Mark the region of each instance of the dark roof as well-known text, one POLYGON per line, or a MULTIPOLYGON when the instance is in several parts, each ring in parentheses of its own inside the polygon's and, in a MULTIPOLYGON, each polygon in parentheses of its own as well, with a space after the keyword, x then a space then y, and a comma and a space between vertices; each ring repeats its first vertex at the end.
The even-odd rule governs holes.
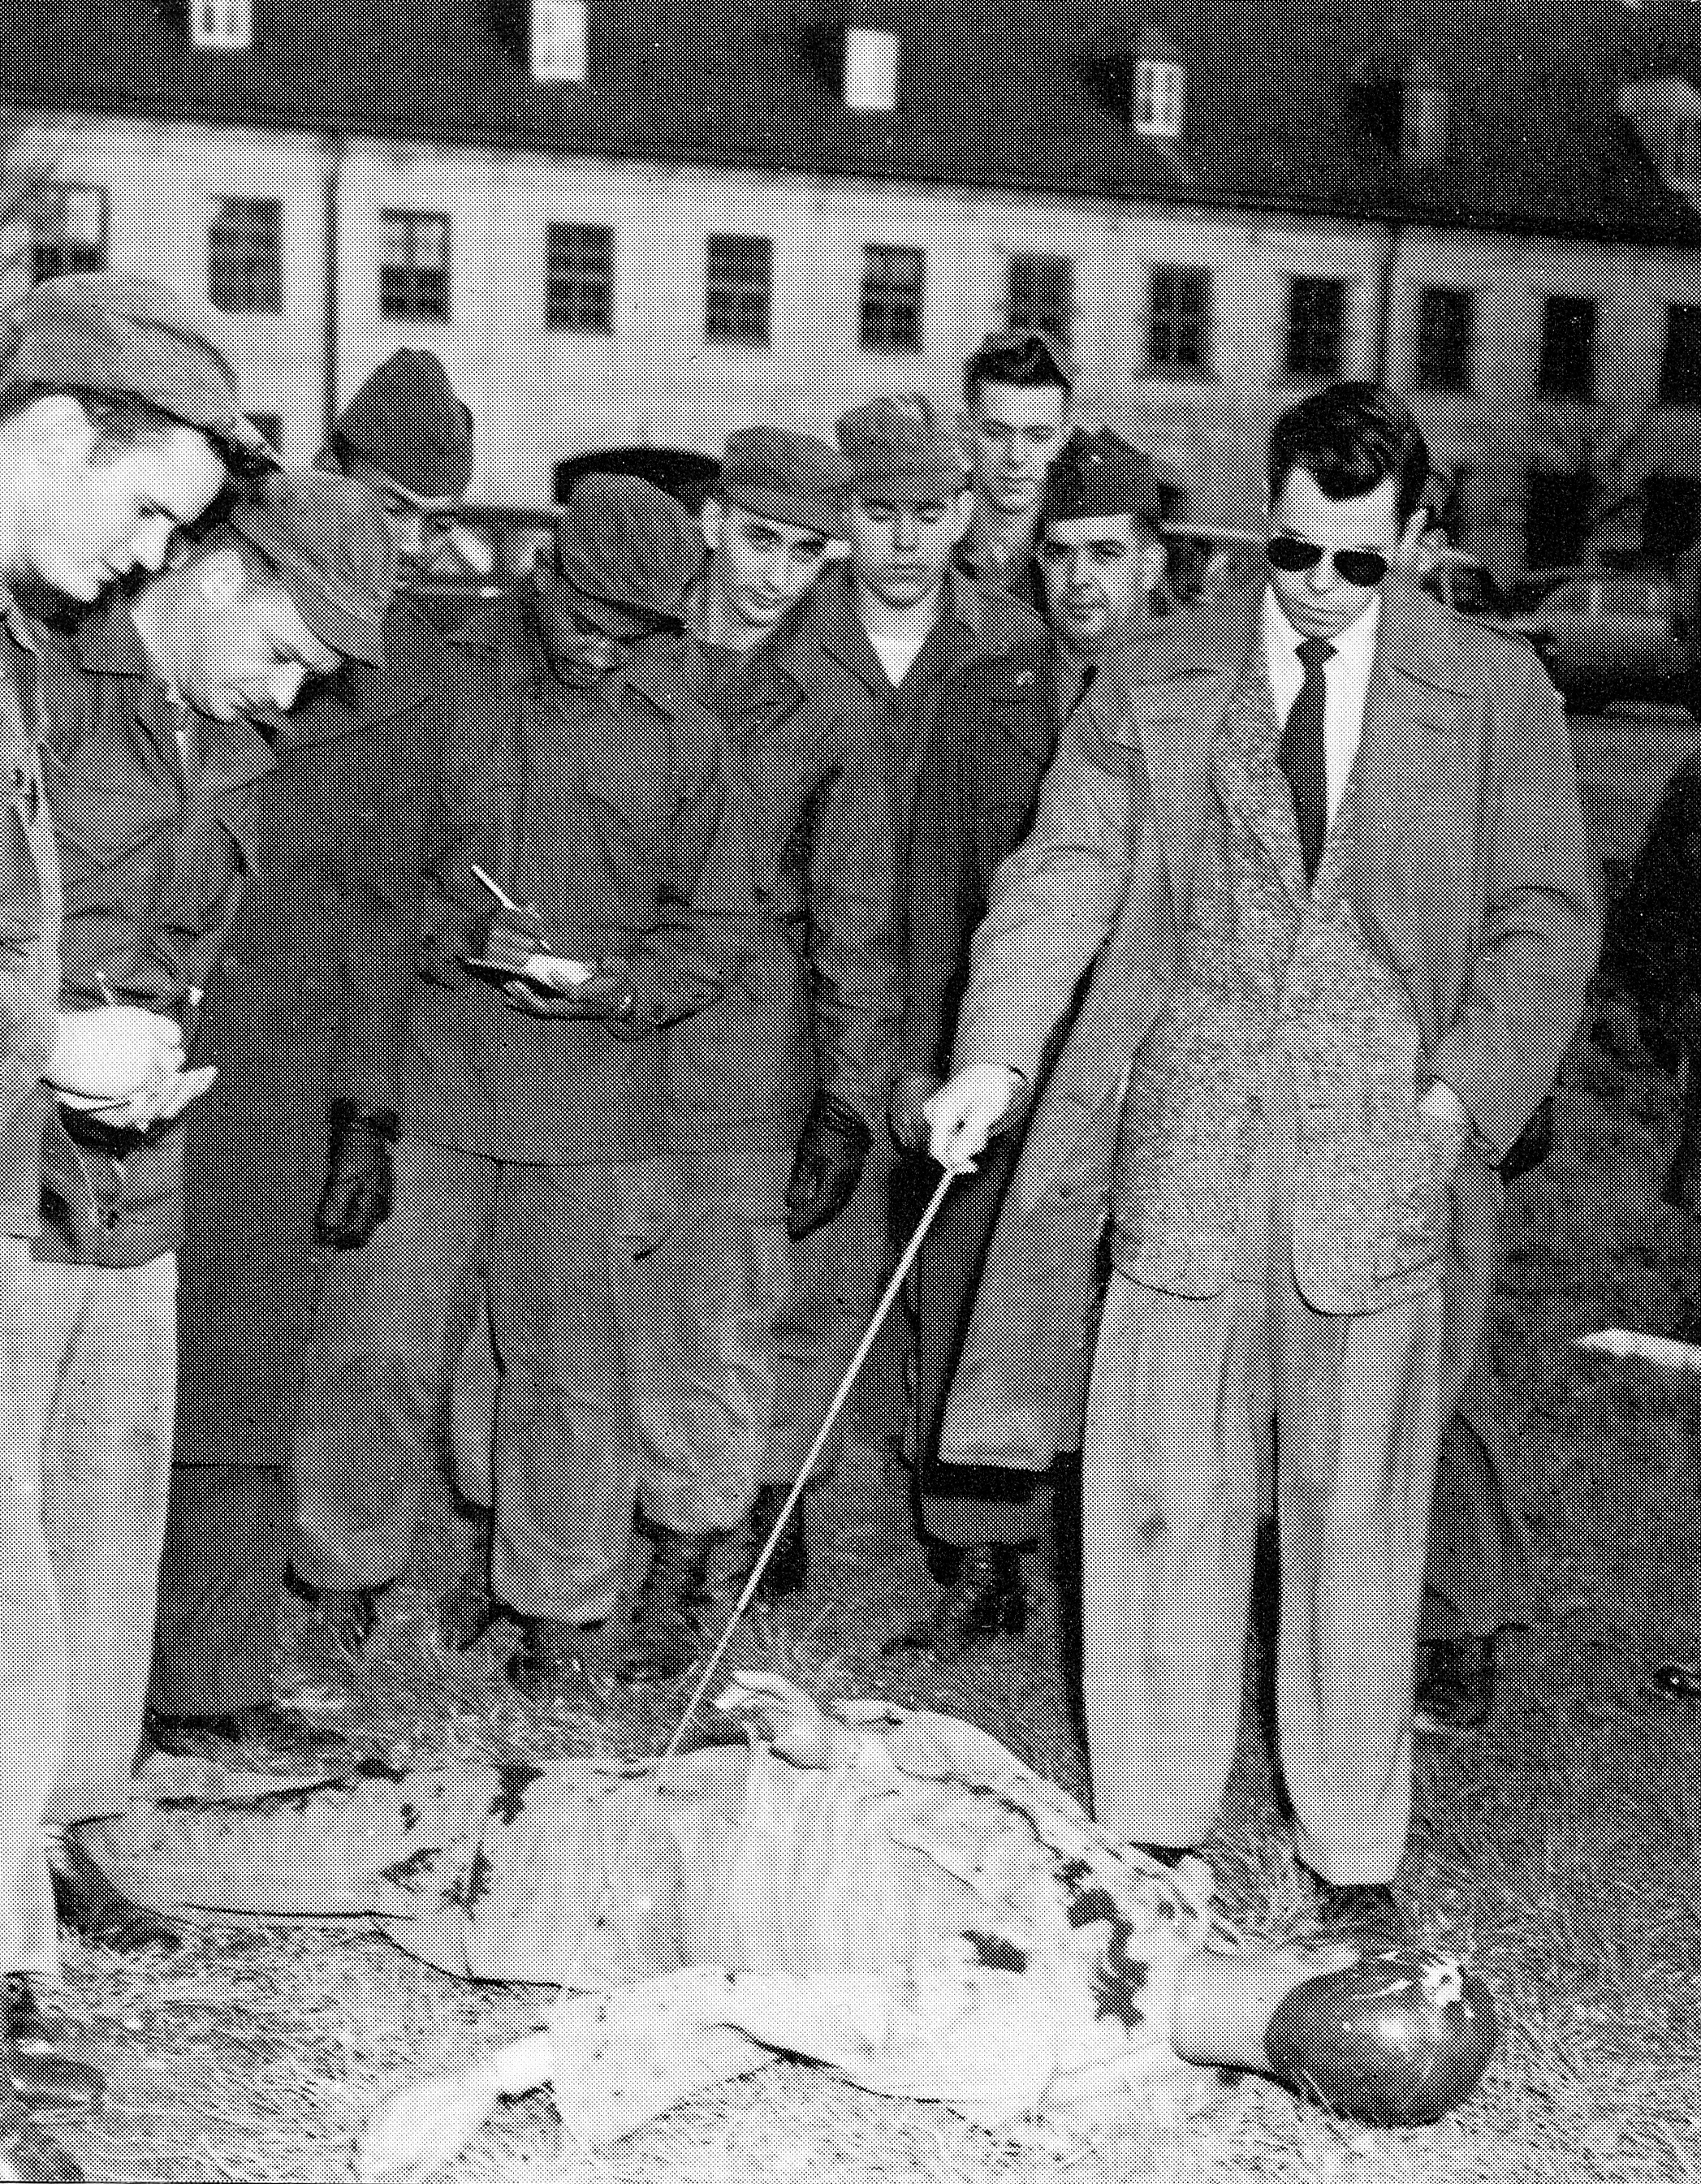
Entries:
POLYGON ((1701 36, 1683 0, 1388 0, 1375 13, 1358 0, 1025 0, 1001 11, 961 0, 590 0, 590 81, 583 86, 534 84, 527 66, 527 0, 254 0, 254 43, 234 54, 193 50, 181 0, 8 0, 0 97, 31 109, 159 115, 215 125, 336 129, 381 140, 421 138, 604 158, 884 179, 923 186, 984 187, 1648 242, 1701 243, 1701 218, 1665 188, 1618 110, 1623 86, 1656 76, 1701 77, 1701 36), (839 97, 835 38, 848 18, 902 31, 898 113, 850 114, 839 97), (1187 127, 1178 144, 1139 139, 1125 125, 1128 57, 1142 41, 1185 62, 1187 127), (1397 142, 1398 84, 1414 58, 1446 91, 1449 149, 1433 169, 1403 162, 1397 142))

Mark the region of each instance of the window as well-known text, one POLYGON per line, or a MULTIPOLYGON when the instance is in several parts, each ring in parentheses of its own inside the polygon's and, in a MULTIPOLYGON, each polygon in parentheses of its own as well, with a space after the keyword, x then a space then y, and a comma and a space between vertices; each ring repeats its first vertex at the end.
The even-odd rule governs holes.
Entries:
POLYGON ((1334 380, 1340 376, 1342 365, 1345 284, 1339 280, 1300 276, 1291 281, 1284 368, 1289 379, 1334 380))
POLYGON ((895 33, 850 26, 845 34, 844 103, 852 111, 888 114, 895 110, 899 41, 895 33))
POLYGON ((209 231, 208 298, 214 306, 226 312, 280 313, 282 307, 282 207, 279 201, 223 198, 209 231))
POLYGON ((1404 159, 1414 166, 1435 165, 1445 156, 1448 143, 1449 109, 1446 86, 1433 64, 1414 63, 1403 86, 1401 143, 1404 159))
POLYGON ((192 42, 198 48, 244 48, 252 42, 252 18, 251 0, 191 0, 189 11, 192 42))
POLYGON ((1701 480, 1673 475, 1658 474, 1648 476, 1642 489, 1642 547, 1644 554, 1659 561, 1672 562, 1695 543, 1701 529, 1701 480))
POLYGON ((1135 132, 1143 136, 1176 139, 1182 136, 1185 115, 1185 71, 1181 61, 1169 55, 1139 53, 1135 58, 1132 92, 1132 116, 1135 132))
POLYGON ((1043 255, 1017 255, 1009 259, 1007 323, 1012 330, 1040 332, 1064 351, 1072 346, 1074 311, 1073 262, 1066 258, 1043 255))
POLYGON ((705 327, 705 343, 717 346, 767 347, 771 338, 772 243, 767 238, 733 236, 711 236, 708 240, 705 327))
POLYGON ((381 213, 380 309, 383 317, 448 322, 450 315, 449 221, 445 215, 387 210, 381 213))
POLYGON ((1595 377, 1595 333, 1597 307, 1593 298, 1554 295, 1544 302, 1537 380, 1539 392, 1552 398, 1582 402, 1593 399, 1595 377))
POLYGON ((1671 406, 1701 407, 1701 306, 1673 306, 1670 310, 1660 384, 1660 401, 1671 406))
POLYGON ((614 330, 613 232, 609 227, 550 223, 547 232, 545 323, 553 329, 607 335, 614 330))
POLYGON ((66 273, 99 270, 105 262, 109 234, 109 200, 104 189, 68 186, 54 192, 34 220, 31 250, 32 278, 38 281, 66 273))
POLYGON ((1203 378, 1210 370, 1211 328, 1209 276, 1207 269, 1168 266, 1153 267, 1150 280, 1146 353, 1147 370, 1154 376, 1179 379, 1203 378))
POLYGON ((1419 293, 1414 360, 1414 384, 1419 390, 1436 392, 1468 392, 1471 382, 1475 328, 1474 298, 1469 291, 1443 288, 1425 288, 1419 293))
POLYGON ((864 351, 916 354, 923 346, 923 253, 918 248, 869 245, 866 251, 861 294, 860 343, 864 351))
POLYGON ((588 79, 588 0, 530 0, 530 64, 533 75, 537 81, 582 84, 588 79))

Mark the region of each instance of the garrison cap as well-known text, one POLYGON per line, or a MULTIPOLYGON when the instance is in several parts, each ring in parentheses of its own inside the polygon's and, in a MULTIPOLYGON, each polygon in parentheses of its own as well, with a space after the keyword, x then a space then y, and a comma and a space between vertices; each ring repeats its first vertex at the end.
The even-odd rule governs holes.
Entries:
POLYGON ((1162 504, 1156 467, 1146 454, 1107 429, 1091 433, 1077 431, 1066 442, 1049 468, 1042 496, 1040 521, 1044 524, 1128 515, 1156 536, 1161 531, 1162 504))
POLYGON ((380 503, 365 485, 324 471, 283 474, 261 482, 253 494, 237 502, 228 518, 231 526, 267 563, 293 599, 312 635, 330 649, 377 667, 385 664, 381 632, 396 583, 398 559, 380 503))
POLYGON ((824 538, 842 537, 850 478, 850 466, 834 448, 813 437, 759 426, 733 433, 726 442, 715 499, 739 509, 824 538))
POLYGON ((557 520, 554 575, 594 625, 616 637, 629 635, 633 626, 683 625, 688 611, 688 597, 706 552, 700 528, 669 493, 644 479, 616 473, 590 473, 576 482, 557 520))
POLYGON ((252 471, 276 469, 276 459, 263 437, 242 413, 235 372, 211 334, 180 298, 126 276, 87 272, 56 276, 26 291, 0 322, 0 388, 26 386, 96 399, 133 400, 207 435, 237 466, 252 471))
POLYGON ((965 471, 960 442, 940 426, 933 405, 920 395, 883 396, 842 417, 834 429, 839 447, 849 467, 852 497, 865 503, 932 501, 949 498, 965 489, 965 471))
POLYGON ((418 502, 429 504, 464 498, 472 478, 474 421, 466 405, 456 396, 443 364, 433 354, 404 348, 380 365, 343 409, 332 430, 332 446, 375 468, 418 502))

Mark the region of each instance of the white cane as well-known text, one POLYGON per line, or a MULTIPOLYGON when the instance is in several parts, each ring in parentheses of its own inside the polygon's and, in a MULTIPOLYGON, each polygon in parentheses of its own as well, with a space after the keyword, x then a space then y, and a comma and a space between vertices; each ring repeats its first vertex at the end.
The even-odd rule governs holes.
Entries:
POLYGON ((788 1523, 800 1500, 811 1469, 827 1443, 839 1412, 865 1362, 954 1178, 968 1169, 947 1167, 941 1174, 932 1197, 905 1248, 867 1329, 833 1400, 821 1427, 800 1468, 787 1500, 764 1545, 717 1642, 702 1671, 662 1760, 663 1764, 675 1758, 707 1690, 712 1681, 737 1624, 750 1602, 788 1523))

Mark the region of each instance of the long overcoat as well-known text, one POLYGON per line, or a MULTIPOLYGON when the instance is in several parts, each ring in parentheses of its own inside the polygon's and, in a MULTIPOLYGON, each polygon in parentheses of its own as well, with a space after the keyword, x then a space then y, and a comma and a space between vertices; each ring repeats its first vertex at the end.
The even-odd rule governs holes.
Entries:
POLYGON ((1202 1299, 1245 1277, 1257 1183, 1274 1171, 1291 1204, 1292 1277, 1316 1309, 1347 1313, 1376 1310, 1452 1265, 1491 1263, 1500 1190, 1496 1167, 1552 1084, 1580 1019, 1599 935, 1570 745, 1560 702, 1529 649, 1459 621, 1410 587, 1386 592, 1359 749, 1314 889, 1307 890, 1262 648, 1258 598, 1236 599, 1168 624, 1077 717, 1043 793, 1034 837, 1003 872, 975 949, 954 1065, 997 1060, 1034 1074, 1048 1032, 1090 966, 1082 1014, 1035 1113, 989 1264, 943 1435, 944 1460, 1035 1468, 1079 1440, 1107 1247, 1134 1279, 1202 1299), (1442 1146, 1416 1110, 1424 1084, 1440 1078, 1458 1095, 1473 1124, 1466 1147, 1442 1146))

